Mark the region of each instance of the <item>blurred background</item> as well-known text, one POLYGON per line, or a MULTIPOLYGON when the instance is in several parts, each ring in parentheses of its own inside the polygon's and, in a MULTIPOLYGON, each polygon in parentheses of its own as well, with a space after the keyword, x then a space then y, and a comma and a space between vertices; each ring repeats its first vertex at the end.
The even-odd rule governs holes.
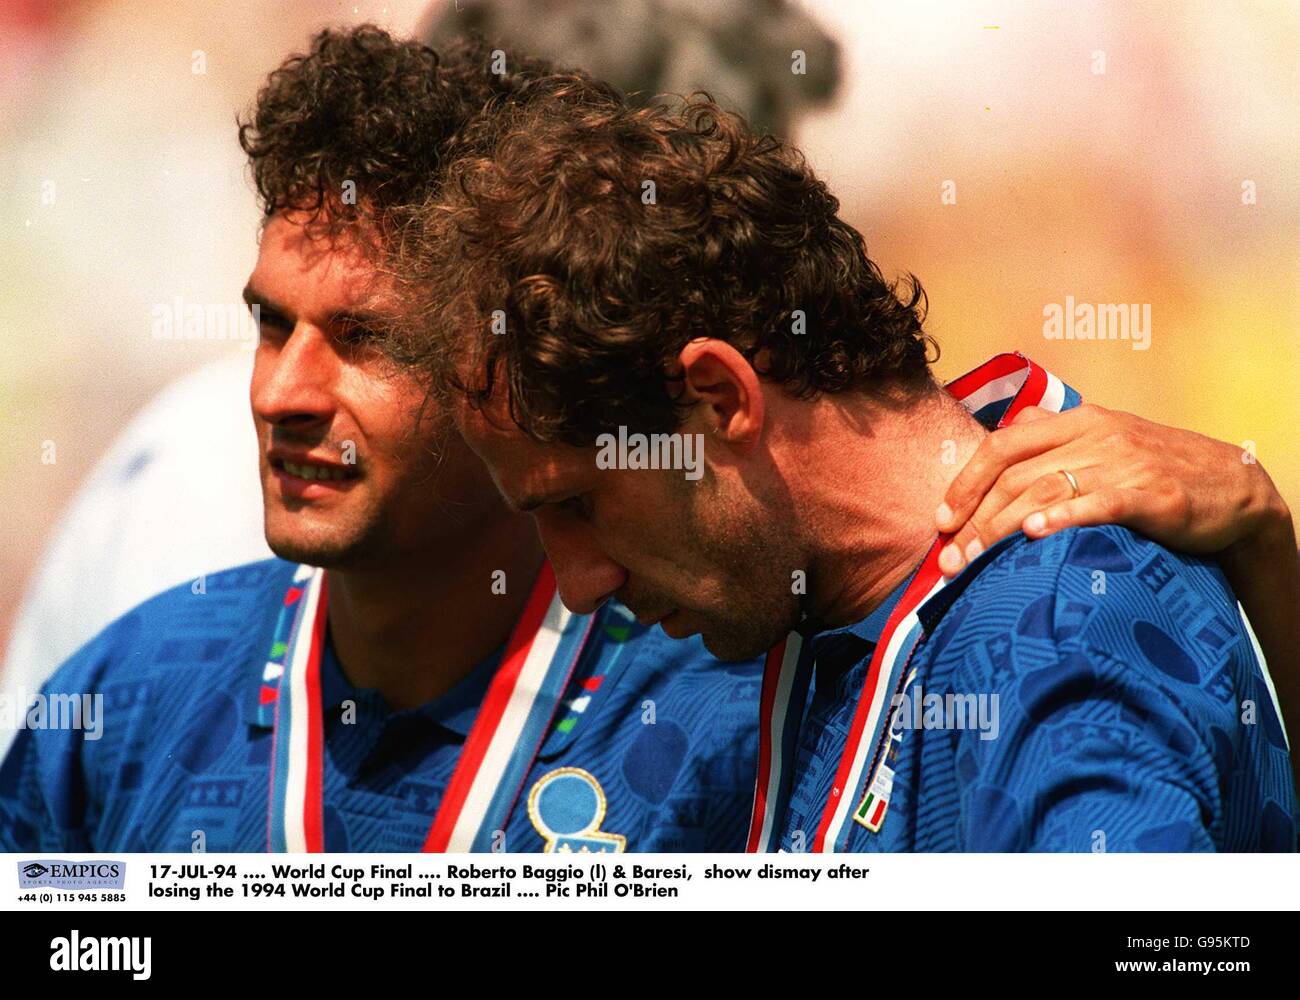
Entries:
MULTIPOLYGON (((169 337, 166 326, 188 306, 236 305, 256 255, 258 214, 234 126, 266 74, 321 26, 366 21, 435 37, 463 24, 498 32, 623 84, 683 91, 698 86, 794 135, 887 275, 914 271, 931 297, 930 328, 943 348, 938 374, 953 378, 998 351, 1020 348, 1098 402, 1252 447, 1294 508, 1300 507, 1298 223, 1297 84, 1300 20, 1296 4, 1179 2, 879 3, 865 0, 668 0, 357 2, 5 1, 0 10, 0 408, 10 444, 0 452, 0 648, 7 640, 55 532, 67 531, 62 572, 47 574, 42 588, 65 616, 103 585, 92 567, 132 559, 138 533, 176 529, 181 506, 213 504, 183 531, 200 535, 229 509, 230 559, 260 546, 255 516, 223 499, 230 486, 210 431, 247 439, 248 484, 255 488, 252 426, 240 399, 173 386, 177 438, 188 473, 189 489, 130 495, 135 528, 120 528, 120 512, 91 493, 76 512, 68 507, 99 462, 99 477, 135 475, 149 450, 101 458, 142 407, 177 378, 222 363, 237 373, 251 352, 232 336, 169 337), (1044 339, 1044 306, 1074 302, 1150 305, 1150 343, 1044 339), (791 73, 793 49, 805 52, 805 74, 791 73)), ((47 626, 33 618, 25 642, 41 646, 47 626)))

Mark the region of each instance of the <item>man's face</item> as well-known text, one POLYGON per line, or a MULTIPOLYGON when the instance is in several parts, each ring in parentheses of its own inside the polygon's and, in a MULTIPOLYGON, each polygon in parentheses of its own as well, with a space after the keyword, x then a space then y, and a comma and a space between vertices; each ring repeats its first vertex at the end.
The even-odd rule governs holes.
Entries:
POLYGON ((387 292, 363 252, 345 242, 314 239, 297 223, 278 215, 268 222, 244 297, 260 311, 260 334, 249 395, 258 436, 267 543, 282 558, 332 568, 382 567, 423 552, 496 502, 486 471, 438 414, 420 413, 425 396, 413 379, 395 373, 369 341, 382 319, 387 292))
POLYGON ((464 438, 485 462, 510 505, 532 512, 555 572, 562 600, 573 612, 590 613, 611 595, 624 603, 644 625, 658 622, 669 636, 679 639, 698 632, 713 655, 725 660, 747 659, 766 651, 796 625, 801 611, 791 585, 793 570, 802 568, 795 541, 784 526, 792 523, 783 491, 756 487, 761 478, 721 447, 711 456, 706 432, 689 416, 679 433, 700 433, 705 447, 703 477, 692 482, 681 470, 598 468, 597 449, 538 443, 516 428, 498 402, 481 412, 462 405, 457 415, 464 438))

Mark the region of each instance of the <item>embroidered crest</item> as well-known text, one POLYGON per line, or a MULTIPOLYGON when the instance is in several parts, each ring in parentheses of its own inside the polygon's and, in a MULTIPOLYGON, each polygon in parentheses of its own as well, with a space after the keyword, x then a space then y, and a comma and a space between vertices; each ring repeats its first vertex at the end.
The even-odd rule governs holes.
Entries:
POLYGON ((599 830, 607 809, 607 801, 601 785, 588 771, 574 767, 563 767, 547 773, 534 784, 528 799, 528 813, 533 826, 546 842, 545 853, 622 853, 626 846, 626 837, 599 830))

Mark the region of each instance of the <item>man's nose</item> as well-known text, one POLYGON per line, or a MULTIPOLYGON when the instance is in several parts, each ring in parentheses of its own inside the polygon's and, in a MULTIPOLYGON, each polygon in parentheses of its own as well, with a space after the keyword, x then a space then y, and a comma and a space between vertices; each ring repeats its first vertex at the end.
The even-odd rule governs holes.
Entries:
POLYGON ((309 324, 300 322, 286 339, 273 351, 260 349, 257 354, 251 388, 251 402, 255 414, 269 424, 279 427, 308 428, 317 424, 327 424, 335 412, 333 388, 337 372, 337 359, 329 343, 320 330, 309 324))
POLYGON ((626 569, 603 554, 587 529, 556 522, 565 515, 551 516, 543 512, 537 519, 540 537, 553 567, 561 600, 568 609, 577 614, 592 614, 623 586, 627 578, 626 569))

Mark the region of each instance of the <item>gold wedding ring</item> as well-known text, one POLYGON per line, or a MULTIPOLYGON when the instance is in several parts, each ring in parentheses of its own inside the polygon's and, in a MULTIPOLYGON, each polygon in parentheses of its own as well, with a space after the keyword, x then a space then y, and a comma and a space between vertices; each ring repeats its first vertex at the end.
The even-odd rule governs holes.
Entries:
POLYGON ((1081 492, 1077 481, 1074 475, 1068 471, 1064 470, 1059 470, 1062 475, 1066 478, 1072 490, 1072 494, 1071 499, 1079 497, 1081 492))

